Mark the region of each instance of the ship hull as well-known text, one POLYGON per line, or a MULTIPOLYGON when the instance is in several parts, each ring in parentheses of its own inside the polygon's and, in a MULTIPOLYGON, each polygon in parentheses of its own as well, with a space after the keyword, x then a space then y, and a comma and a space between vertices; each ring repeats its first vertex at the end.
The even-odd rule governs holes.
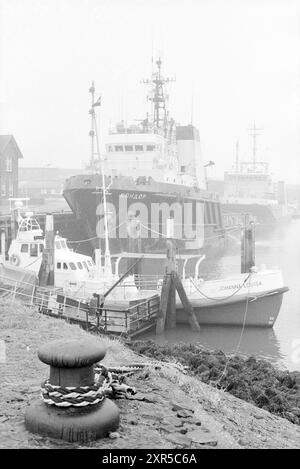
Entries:
MULTIPOLYGON (((229 301, 220 303, 214 302, 209 305, 204 305, 196 301, 191 301, 192 306, 200 325, 219 325, 247 327, 249 326, 270 328, 273 327, 279 313, 282 303, 283 295, 288 289, 286 286, 278 289, 265 292, 255 296, 251 296, 247 299, 246 295, 234 301, 229 301)), ((177 312, 177 323, 187 324, 188 320, 187 316, 182 307, 178 304, 176 308, 177 312)))
POLYGON ((251 218, 258 226, 267 227, 271 227, 279 224, 283 224, 288 222, 291 218, 291 217, 287 212, 285 205, 276 205, 274 206, 270 205, 256 204, 228 203, 224 203, 222 207, 227 226, 239 224, 244 221, 242 219, 245 214, 249 214, 251 218))
MULTIPOLYGON (((166 239, 167 233, 166 222, 167 218, 174 218, 174 237, 181 256, 187 255, 191 257, 187 271, 192 271, 197 261, 196 257, 202 254, 216 253, 224 248, 224 237, 220 202, 210 197, 208 191, 202 191, 192 187, 180 186, 152 181, 138 184, 131 178, 121 177, 112 179, 107 178, 106 184, 107 190, 106 194, 108 218, 109 248, 113 259, 122 258, 118 266, 120 274, 133 262, 135 257, 127 258, 126 253, 136 253, 136 258, 145 253, 145 257, 139 265, 139 273, 154 274, 162 274, 164 270, 164 261, 166 253, 166 239), (132 235, 128 219, 139 220, 139 236, 132 235)), ((99 175, 88 175, 84 176, 75 176, 66 182, 63 195, 76 217, 85 226, 87 241, 81 242, 80 247, 87 250, 88 245, 92 250, 101 247, 102 254, 105 248, 103 192, 101 188, 102 182, 99 175)))

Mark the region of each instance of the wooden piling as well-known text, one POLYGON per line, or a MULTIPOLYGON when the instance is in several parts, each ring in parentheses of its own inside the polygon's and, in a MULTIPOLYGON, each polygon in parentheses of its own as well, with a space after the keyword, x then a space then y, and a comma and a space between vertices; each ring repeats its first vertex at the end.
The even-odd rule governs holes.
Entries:
POLYGON ((171 276, 167 274, 166 274, 164 278, 161 292, 161 296, 160 305, 157 317, 156 328, 156 334, 161 334, 164 332, 166 319, 167 310, 168 306, 169 296, 171 281, 171 276))
POLYGON ((175 277, 174 275, 174 283, 182 304, 186 314, 187 314, 189 322, 193 331, 195 331, 199 332, 200 330, 200 326, 197 319, 191 304, 187 296, 181 281, 177 274, 175 277))
POLYGON ((169 295, 167 308, 166 317, 166 328, 169 329, 175 329, 176 327, 176 290, 174 280, 174 274, 171 274, 170 283, 169 295))
POLYGON ((54 235, 53 214, 46 214, 45 231, 45 244, 42 257, 42 261, 39 273, 39 282, 40 286, 55 286, 54 269, 54 261, 55 263, 54 254, 54 235))
POLYGON ((200 327, 195 314, 177 272, 176 249, 172 241, 168 239, 167 244, 167 252, 166 269, 161 292, 161 298, 159 312, 157 317, 156 334, 162 334, 166 328, 171 329, 176 327, 176 291, 177 291, 182 304, 185 311, 188 316, 189 322, 194 331, 200 331, 200 327))
POLYGON ((249 222, 249 215, 245 215, 245 224, 242 230, 241 247, 241 273, 248 273, 255 264, 255 226, 254 222, 249 222))

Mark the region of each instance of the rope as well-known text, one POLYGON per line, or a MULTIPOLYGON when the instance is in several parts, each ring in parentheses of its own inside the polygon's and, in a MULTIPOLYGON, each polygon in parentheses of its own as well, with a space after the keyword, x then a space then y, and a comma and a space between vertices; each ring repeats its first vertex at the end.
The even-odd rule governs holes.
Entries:
POLYGON ((233 355, 230 356, 226 362, 224 369, 220 377, 216 382, 217 386, 219 384, 226 375, 227 370, 229 363, 233 357, 234 356, 238 353, 242 340, 245 328, 248 310, 249 301, 250 285, 249 283, 248 288, 248 290, 246 300, 246 305, 244 313, 243 323, 239 339, 235 350, 233 354, 233 355))
MULTIPOLYGON (((200 290, 194 282, 192 278, 190 279, 193 285, 199 293, 209 300, 218 301, 224 301, 232 297, 238 293, 246 283, 250 277, 252 273, 253 272, 250 272, 238 289, 233 292, 233 293, 226 297, 210 297, 200 290)), ((248 287, 249 289, 250 287, 250 283, 248 287)))
POLYGON ((38 257, 33 261, 24 267, 23 268, 25 269, 29 267, 42 258, 42 255, 38 257))
POLYGON ((93 385, 89 386, 68 387, 53 385, 47 380, 42 384, 41 389, 42 398, 45 403, 49 405, 54 405, 58 407, 85 407, 91 405, 95 405, 103 401, 107 395, 116 398, 137 393, 134 389, 122 383, 125 378, 116 376, 117 368, 111 370, 115 370, 113 374, 109 369, 102 365, 99 365, 95 370, 95 380, 93 385))
POLYGON ((77 387, 66 387, 51 385, 48 380, 42 384, 41 388, 42 398, 45 403, 49 405, 54 405, 60 407, 67 407, 71 406, 80 407, 84 407, 90 405, 94 405, 100 403, 105 397, 105 392, 107 385, 106 380, 103 385, 95 383, 93 386, 77 387))
MULTIPOLYGON (((97 236, 90 238, 81 240, 71 241, 68 240, 68 244, 74 244, 86 242, 91 241, 97 239, 99 239, 99 236, 97 236)), ((116 226, 109 231, 108 234, 112 233, 113 232, 119 228, 127 222, 125 221, 116 226)))
MULTIPOLYGON (((165 234, 152 229, 148 226, 147 226, 142 223, 140 223, 140 227, 141 226, 149 231, 162 237, 162 238, 169 238, 165 234)), ((217 235, 209 237, 205 237, 204 240, 205 241, 212 239, 221 238, 219 237, 224 237, 224 234, 220 234, 218 235, 217 235)), ((228 231, 236 231, 240 229, 240 227, 235 227, 228 229, 228 231)), ((178 240, 188 241, 191 239, 187 238, 175 238, 178 240)), ((198 226, 200 225, 195 225, 198 226)))
MULTIPOLYGON (((99 364, 95 365, 94 369, 95 373, 95 381, 93 385, 89 386, 66 387, 49 384, 49 379, 42 383, 41 388, 41 393, 42 399, 46 404, 64 408, 69 407, 85 407, 98 404, 104 400, 106 396, 116 399, 125 398, 129 398, 136 394, 136 389, 125 384, 125 378, 133 374, 146 368, 152 367, 156 369, 160 369, 162 365, 167 365, 167 363, 159 362, 150 362, 146 363, 138 363, 124 366, 114 367, 109 367, 99 364)), ((176 367, 181 371, 186 372, 186 367, 172 363, 171 365, 176 367)))

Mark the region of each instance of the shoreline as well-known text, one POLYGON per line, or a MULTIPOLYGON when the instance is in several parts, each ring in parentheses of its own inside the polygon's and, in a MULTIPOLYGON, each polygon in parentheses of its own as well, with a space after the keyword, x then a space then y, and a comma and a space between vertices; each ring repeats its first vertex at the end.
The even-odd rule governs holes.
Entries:
POLYGON ((188 344, 181 342, 174 344, 158 344, 152 340, 134 340, 126 343, 133 351, 158 360, 173 360, 188 368, 189 372, 204 383, 226 392, 244 401, 264 409, 273 414, 285 418, 295 424, 300 425, 300 372, 278 369, 267 360, 253 356, 247 357, 237 354, 226 354, 221 350, 210 350, 198 344, 188 344))
MULTIPOLYGON (((0 448, 94 448, 98 449, 179 448, 204 448, 208 449, 243 448, 300 448, 300 426, 240 399, 227 392, 205 383, 191 373, 184 373, 172 364, 173 359, 167 364, 162 363, 158 370, 150 366, 128 378, 128 384, 135 387, 137 392, 133 399, 122 399, 114 401, 121 411, 120 427, 117 432, 117 438, 106 438, 86 444, 69 443, 64 441, 51 439, 29 433, 24 427, 24 415, 26 407, 35 400, 40 399, 40 383, 48 377, 49 367, 40 362, 37 356, 37 351, 40 345, 48 341, 61 338, 70 339, 89 338, 90 334, 77 326, 68 324, 64 321, 41 315, 34 310, 17 303, 10 305, 0 301, 1 321, 0 337, 6 344, 6 360, 0 363, 0 369, 3 380, 0 390, 1 407, 0 412, 0 448)), ((141 355, 119 341, 94 335, 107 345, 107 354, 102 363, 113 366, 120 366, 149 360, 145 353, 141 355)), ((152 355, 150 362, 157 359, 152 355)))

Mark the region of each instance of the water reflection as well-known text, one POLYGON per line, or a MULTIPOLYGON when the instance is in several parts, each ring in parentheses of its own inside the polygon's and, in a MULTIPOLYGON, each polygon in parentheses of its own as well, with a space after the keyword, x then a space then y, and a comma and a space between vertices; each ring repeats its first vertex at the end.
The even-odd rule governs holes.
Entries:
MULTIPOLYGON (((297 346, 300 347, 300 220, 294 220, 285 226, 279 226, 268 231, 257 232, 256 253, 256 265, 265 264, 269 267, 277 266, 282 269, 285 283, 291 290, 285 294, 280 313, 274 329, 247 328, 244 332, 239 351, 247 355, 256 355, 270 360, 279 366, 283 366, 293 370, 300 370, 300 354, 295 353, 297 346)), ((174 331, 168 331, 162 336, 157 337, 152 333, 144 334, 144 338, 151 338, 158 342, 174 342, 200 343, 209 348, 222 350, 228 353, 235 352, 241 333, 241 328, 236 328, 217 326, 202 326, 200 334, 192 332, 188 326, 181 325, 174 331)), ((216 278, 224 275, 231 275, 240 272, 240 250, 239 237, 232 239, 228 244, 225 255, 221 258, 205 261, 201 265, 201 277, 208 279, 216 278)))

